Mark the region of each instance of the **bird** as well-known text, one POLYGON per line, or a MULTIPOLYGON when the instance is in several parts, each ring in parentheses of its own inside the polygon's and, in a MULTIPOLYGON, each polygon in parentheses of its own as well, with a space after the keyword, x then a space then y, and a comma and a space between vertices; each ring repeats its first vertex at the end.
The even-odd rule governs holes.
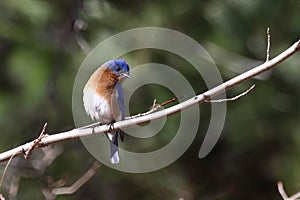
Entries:
POLYGON ((120 160, 119 156, 118 145, 118 135, 120 135, 121 141, 124 141, 124 135, 120 130, 112 131, 111 128, 114 122, 120 121, 124 119, 125 115, 123 89, 122 91, 121 82, 126 78, 132 79, 131 78, 129 66, 125 60, 118 59, 116 60, 110 60, 105 63, 98 68, 90 77, 85 86, 83 90, 83 103, 85 110, 87 114, 92 120, 100 122, 101 125, 106 124, 110 125, 110 130, 106 135, 109 140, 110 148, 110 160, 111 164, 118 164, 120 160))

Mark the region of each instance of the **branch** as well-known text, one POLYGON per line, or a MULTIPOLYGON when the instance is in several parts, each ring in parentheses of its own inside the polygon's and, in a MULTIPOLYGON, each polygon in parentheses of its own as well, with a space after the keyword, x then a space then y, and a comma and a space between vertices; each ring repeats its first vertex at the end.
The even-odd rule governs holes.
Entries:
POLYGON ((153 103, 150 110, 146 112, 137 114, 137 115, 132 116, 124 118, 127 119, 131 119, 143 116, 148 115, 158 110, 164 106, 175 101, 179 99, 180 98, 173 98, 169 100, 164 102, 161 104, 156 104, 156 99, 154 99, 153 103))
POLYGON ((277 185, 278 186, 278 190, 284 200, 296 200, 300 198, 300 192, 299 192, 295 194, 290 197, 288 197, 283 187, 283 183, 282 182, 278 182, 277 185))
POLYGON ((255 85, 255 84, 253 85, 248 89, 244 92, 238 95, 231 98, 222 99, 212 100, 211 99, 205 100, 205 102, 210 103, 220 103, 234 101, 246 95, 251 91, 254 89, 255 85))
MULTIPOLYGON (((151 121, 160 119, 170 115, 172 115, 190 107, 204 102, 209 99, 222 93, 231 88, 272 68, 285 60, 295 53, 300 49, 300 39, 297 42, 276 57, 252 69, 229 80, 203 93, 193 97, 183 102, 168 108, 143 116, 131 119, 127 119, 122 121, 116 122, 114 125, 114 129, 117 130, 135 126, 139 124, 145 123, 151 121)), ((100 126, 75 129, 68 131, 55 134, 51 135, 47 135, 40 140, 39 144, 34 147, 38 148, 46 146, 50 144, 61 142, 68 140, 104 133, 109 131, 109 126, 105 125, 100 126)), ((20 146, 7 151, 0 154, 0 162, 4 161, 8 159, 12 156, 20 155, 29 150, 33 145, 34 141, 29 142, 20 146)))
POLYGON ((91 168, 82 176, 75 182, 70 186, 68 187, 53 188, 52 191, 55 195, 70 194, 74 193, 75 192, 83 185, 95 174, 97 170, 101 165, 97 162, 95 162, 91 168))
POLYGON ((285 194, 285 190, 284 190, 282 182, 278 182, 277 184, 278 188, 278 190, 280 194, 284 200, 288 200, 289 199, 286 193, 285 194))
POLYGON ((26 151, 25 150, 23 151, 25 158, 25 159, 29 159, 33 150, 46 135, 44 134, 46 130, 47 124, 46 122, 43 127, 39 137, 33 141, 33 143, 31 147, 26 151))
MULTIPOLYGON (((78 190, 81 187, 93 176, 94 176, 99 167, 101 166, 100 163, 96 162, 94 162, 94 163, 85 174, 84 174, 76 181, 70 186, 68 187, 56 187, 51 189, 49 188, 45 188, 41 190, 46 198, 47 199, 55 199, 55 198, 57 195, 72 194, 78 190)), ((57 184, 62 186, 63 185, 65 184, 65 180, 63 177, 63 179, 58 181, 57 184)))
POLYGON ((266 58, 266 62, 268 62, 270 57, 270 52, 271 38, 270 28, 268 26, 267 31, 267 45, 266 54, 267 52, 266 58))

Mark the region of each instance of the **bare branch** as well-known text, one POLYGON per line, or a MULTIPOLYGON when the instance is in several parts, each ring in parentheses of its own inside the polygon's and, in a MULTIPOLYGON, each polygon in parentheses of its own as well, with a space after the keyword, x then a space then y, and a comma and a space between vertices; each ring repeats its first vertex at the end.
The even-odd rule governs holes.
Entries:
POLYGON ((268 26, 267 31, 267 49, 266 50, 267 54, 266 58, 266 62, 268 62, 270 57, 270 52, 271 38, 270 29, 268 26))
POLYGON ((283 183, 282 182, 278 182, 277 185, 278 186, 278 190, 284 200, 296 200, 300 198, 300 192, 299 192, 295 194, 290 197, 288 197, 283 187, 283 183))
POLYGON ((146 112, 137 114, 138 115, 130 116, 125 118, 126 120, 135 118, 143 116, 148 115, 158 110, 164 106, 173 102, 179 99, 176 98, 173 98, 169 100, 164 102, 161 104, 156 104, 156 99, 153 100, 153 103, 150 110, 146 112))
MULTIPOLYGON (((70 186, 68 187, 58 187, 50 189, 44 189, 42 190, 44 195, 46 198, 47 199, 55 199, 55 198, 57 195, 72 194, 75 192, 87 182, 91 177, 95 175, 96 172, 101 165, 101 164, 96 161, 89 169, 86 173, 82 175, 79 179, 70 186)), ((57 182, 59 185, 64 185, 65 183, 65 177, 57 182)), ((54 184, 52 185, 56 185, 58 184, 54 184)))
POLYGON ((97 162, 95 162, 91 168, 82 176, 74 183, 70 186, 68 187, 54 188, 51 192, 57 195, 67 194, 71 194, 75 192, 91 178, 96 172, 101 165, 97 162))
POLYGON ((46 129, 47 125, 47 123, 45 123, 40 134, 38 138, 34 140, 32 145, 26 152, 25 150, 23 151, 25 156, 25 159, 29 159, 32 151, 33 151, 33 150, 46 135, 44 133, 46 129))
POLYGON ((2 185, 2 184, 7 170, 9 165, 11 162, 11 161, 14 157, 17 152, 14 152, 9 159, 3 171, 0 181, 0 190, 2 185))
MULTIPOLYGON (((270 69, 282 62, 297 52, 300 48, 300 40, 299 40, 286 50, 274 58, 252 69, 229 80, 203 93, 193 97, 185 101, 171 107, 146 115, 131 119, 127 119, 114 123, 114 129, 117 130, 122 129, 151 121, 160 119, 170 115, 172 115, 190 107, 204 102, 209 99, 218 95, 233 87, 270 69)), ((46 146, 50 144, 61 142, 68 140, 89 136, 97 134, 101 134, 109 131, 109 126, 105 125, 101 125, 96 127, 80 128, 47 136, 42 138, 37 145, 34 146, 34 148, 38 148, 46 146)), ((15 156, 27 151, 34 145, 34 141, 29 142, 20 146, 7 151, 0 154, 0 162, 4 161, 8 159, 13 155, 15 156)))
POLYGON ((295 194, 290 197, 290 199, 295 200, 300 198, 300 192, 299 192, 295 194))
POLYGON ((289 199, 284 190, 282 182, 278 182, 277 184, 278 188, 278 190, 284 200, 288 200, 289 199))
POLYGON ((240 98, 241 97, 245 96, 246 95, 251 91, 254 89, 255 85, 256 84, 252 85, 249 89, 242 93, 234 97, 230 98, 222 99, 214 100, 208 99, 210 100, 205 100, 205 102, 212 103, 221 103, 225 102, 234 101, 240 98))

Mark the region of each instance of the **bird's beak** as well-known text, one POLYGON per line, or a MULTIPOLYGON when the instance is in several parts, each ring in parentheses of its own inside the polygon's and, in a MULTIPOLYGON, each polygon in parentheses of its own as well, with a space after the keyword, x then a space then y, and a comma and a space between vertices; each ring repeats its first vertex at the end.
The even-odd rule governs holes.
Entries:
POLYGON ((121 76, 127 78, 131 79, 132 78, 129 74, 125 73, 120 74, 123 75, 121 76))

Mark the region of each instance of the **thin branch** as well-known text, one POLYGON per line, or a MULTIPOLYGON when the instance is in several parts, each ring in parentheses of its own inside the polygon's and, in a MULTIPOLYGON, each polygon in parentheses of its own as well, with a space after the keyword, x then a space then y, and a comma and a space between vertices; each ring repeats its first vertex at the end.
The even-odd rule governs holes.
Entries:
MULTIPOLYGON (((57 182, 54 184, 51 183, 50 188, 46 188, 42 189, 44 195, 46 199, 55 199, 55 198, 57 195, 72 194, 82 187, 91 177, 95 175, 96 172, 101 165, 101 164, 96 161, 89 169, 86 173, 85 173, 76 181, 70 186, 68 187, 59 187, 51 188, 51 186, 56 185, 57 185, 57 182)), ((65 178, 62 178, 64 179, 58 181, 59 185, 64 185, 65 183, 65 178)))
POLYGON ((266 50, 267 54, 266 58, 266 62, 268 62, 270 57, 270 52, 271 38, 270 28, 268 26, 267 31, 267 49, 266 50))
POLYGON ((25 157, 25 159, 29 159, 32 152, 44 137, 46 137, 46 135, 44 134, 46 130, 47 124, 48 123, 45 123, 38 138, 34 140, 32 145, 29 149, 25 151, 26 150, 23 150, 25 157))
POLYGON ((295 200, 300 198, 300 192, 297 192, 297 193, 291 196, 290 199, 295 200))
POLYGON ((74 193, 84 185, 91 177, 95 175, 96 172, 101 165, 99 162, 95 161, 93 165, 76 181, 70 186, 68 187, 61 187, 65 185, 67 177, 64 177, 59 180, 54 182, 50 177, 50 180, 47 180, 47 186, 42 186, 41 191, 42 189, 43 196, 44 194, 46 200, 53 200, 55 199, 57 195, 71 194, 74 193))
POLYGON ((4 178, 9 165, 11 162, 11 161, 14 157, 17 152, 14 152, 13 156, 12 154, 8 161, 3 171, 0 181, 0 189, 1 189, 4 178))
POLYGON ((52 193, 56 195, 71 194, 75 192, 87 182, 96 172, 101 165, 97 162, 95 162, 88 171, 75 182, 70 186, 68 187, 53 188, 52 191, 52 193))
POLYGON ((288 197, 283 187, 283 183, 282 182, 278 182, 277 185, 278 186, 278 190, 284 200, 296 200, 300 198, 300 192, 299 192, 295 194, 290 197, 288 197))
POLYGON ((255 85, 256 84, 252 85, 249 89, 242 93, 234 97, 230 98, 222 99, 214 100, 208 99, 210 100, 205 100, 205 102, 212 103, 221 103, 225 102, 234 101, 240 98, 241 97, 245 96, 246 95, 251 91, 254 89, 255 85))
POLYGON ((173 102, 175 102, 175 101, 180 99, 184 97, 183 96, 178 98, 173 98, 169 100, 164 102, 161 104, 159 105, 162 107, 173 102))
POLYGON ((158 110, 164 106, 173 102, 179 99, 180 98, 173 98, 169 100, 164 102, 161 104, 156 104, 156 99, 153 100, 153 103, 150 110, 146 112, 137 114, 138 115, 130 116, 125 118, 126 120, 135 118, 143 116, 148 115, 158 110))
MULTIPOLYGON (((297 52, 300 48, 300 40, 299 40, 286 50, 274 58, 252 69, 229 80, 203 93, 193 97, 185 101, 171 107, 143 116, 131 119, 127 119, 122 121, 116 122, 114 125, 114 129, 117 130, 135 126, 139 124, 145 123, 151 121, 160 119, 170 115, 172 115, 190 107, 205 102, 206 100, 218 95, 233 87, 270 69, 282 62, 297 52)), ((96 127, 80 128, 47 136, 47 137, 42 138, 38 145, 35 146, 35 148, 47 146, 47 145, 73 139, 104 133, 109 131, 109 127, 106 125, 102 125, 96 127)), ((4 161, 8 159, 13 155, 19 155, 31 148, 35 141, 30 142, 25 144, 7 151, 0 154, 0 162, 4 161)))
POLYGON ((284 200, 288 200, 289 199, 286 193, 285 194, 285 190, 284 190, 282 182, 278 182, 277 184, 278 188, 278 190, 284 200))

